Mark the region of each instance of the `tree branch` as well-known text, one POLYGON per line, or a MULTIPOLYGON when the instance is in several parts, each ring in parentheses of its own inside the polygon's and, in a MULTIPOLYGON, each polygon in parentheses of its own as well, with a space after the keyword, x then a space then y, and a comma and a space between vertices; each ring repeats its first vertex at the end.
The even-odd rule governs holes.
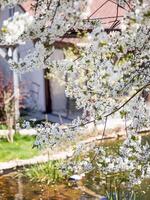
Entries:
POLYGON ((112 111, 112 112, 104 116, 107 117, 115 113, 125 106, 126 104, 130 102, 130 100, 131 100, 139 93, 144 89, 149 86, 150 86, 150 83, 148 83, 142 87, 135 92, 129 99, 120 106, 112 111))

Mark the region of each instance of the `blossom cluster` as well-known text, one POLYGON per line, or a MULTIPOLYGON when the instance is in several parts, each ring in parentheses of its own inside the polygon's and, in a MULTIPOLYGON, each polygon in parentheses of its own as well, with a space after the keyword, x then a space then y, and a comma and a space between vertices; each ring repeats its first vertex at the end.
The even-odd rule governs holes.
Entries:
POLYGON ((3 22, 3 26, 1 30, 3 39, 6 44, 12 44, 18 42, 16 43, 20 43, 23 41, 19 41, 18 38, 27 31, 28 31, 34 22, 34 20, 32 16, 31 16, 27 13, 19 14, 19 12, 15 12, 17 13, 14 13, 13 19, 11 18, 8 19, 3 22))
MULTIPOLYGON (((66 139, 69 133, 72 137, 76 137, 77 128, 86 125, 88 121, 90 122, 94 120, 96 122, 109 116, 119 110, 120 115, 133 122, 128 127, 124 127, 127 129, 127 135, 136 133, 150 124, 149 121, 149 115, 150 115, 146 100, 142 97, 142 93, 150 84, 150 69, 149 65, 150 51, 149 47, 150 37, 149 27, 150 21, 149 11, 150 9, 150 5, 137 3, 134 9, 127 13, 121 24, 122 32, 118 31, 113 31, 108 34, 100 24, 97 25, 90 34, 90 40, 88 45, 80 49, 80 53, 78 58, 74 60, 55 61, 47 60, 47 63, 52 71, 57 70, 63 72, 64 76, 67 76, 66 94, 68 97, 76 99, 77 108, 83 109, 82 119, 81 119, 74 123, 77 124, 76 128, 72 130, 73 125, 62 133, 59 129, 59 124, 56 131, 52 125, 48 132, 54 133, 57 138, 61 132, 61 136, 56 143, 64 138, 66 139)), ((128 152, 128 154, 117 157, 113 156, 104 155, 105 165, 103 172, 107 172, 132 171, 132 175, 136 174, 136 170, 139 166, 141 162, 143 170, 148 170, 148 166, 149 148, 147 144, 145 148, 137 142, 135 144, 137 147, 135 155, 130 151, 132 148, 123 144, 124 152, 128 152), (131 154, 135 158, 133 163, 131 159, 127 156, 131 154), (142 158, 143 154, 148 155, 148 157, 144 157, 146 162, 144 164, 142 158)), ((38 142, 43 141, 41 136, 38 142)), ((135 143, 130 141, 131 145, 135 143)), ((43 133, 42 129, 39 134, 43 133)), ((48 139, 46 141, 54 141, 48 139)), ((101 164, 99 169, 102 169, 101 164)), ((49 145, 52 142, 48 142, 49 145)))
POLYGON ((80 53, 78 58, 74 60, 66 58, 64 61, 52 61, 48 58, 47 63, 51 71, 57 70, 62 72, 67 77, 66 94, 68 97, 76 99, 77 108, 84 110, 84 118, 89 111, 91 118, 99 119, 107 115, 122 104, 128 97, 136 92, 140 87, 148 84, 150 80, 149 55, 150 50, 149 47, 149 27, 150 21, 149 14, 149 4, 138 5, 135 8, 135 10, 128 13, 126 17, 123 19, 121 24, 122 32, 116 30, 107 34, 101 24, 98 24, 90 35, 90 40, 87 46, 80 49, 80 53))
POLYGON ((148 143, 147 142, 143 142, 141 137, 131 133, 127 139, 113 151, 109 152, 109 148, 112 148, 110 147, 100 147, 100 146, 96 144, 91 146, 86 144, 81 146, 77 148, 74 154, 74 161, 71 162, 71 165, 68 165, 69 170, 74 172, 75 173, 88 173, 93 170, 97 172, 99 172, 100 176, 105 177, 110 177, 114 175, 124 174, 124 181, 120 184, 126 184, 131 187, 135 185, 140 185, 144 178, 150 178, 149 169, 150 171, 150 147, 148 143), (127 177, 126 181, 125 177, 127 177), (88 156, 91 155, 93 156, 88 156))
MULTIPOLYGON (((77 135, 82 133, 85 126, 91 122, 97 123, 101 120, 107 121, 110 116, 118 112, 125 121, 125 127, 127 119, 132 121, 126 129, 128 137, 119 149, 119 155, 108 155, 106 151, 102 148, 98 149, 93 146, 93 150, 99 152, 95 158, 99 172, 105 174, 129 171, 132 182, 137 182, 149 174, 149 164, 150 150, 148 144, 143 145, 137 135, 142 128, 149 127, 150 121, 150 115, 146 98, 142 95, 145 91, 149 96, 150 76, 150 5, 149 1, 134 0, 130 6, 130 1, 118 0, 119 6, 129 6, 129 10, 120 23, 120 30, 106 31, 99 21, 95 23, 92 30, 88 35, 88 44, 79 48, 76 59, 52 60, 53 46, 54 42, 62 39, 74 29, 77 31, 82 27, 89 27, 84 18, 83 10, 85 9, 87 0, 78 1, 58 0, 49 1, 45 0, 43 1, 39 0, 35 6, 34 10, 35 14, 34 17, 27 21, 28 14, 17 14, 12 18, 4 22, 2 30, 3 36, 3 42, 10 44, 21 41, 25 42, 30 39, 35 43, 35 49, 17 63, 13 61, 11 67, 19 72, 29 71, 35 68, 48 68, 51 72, 59 71, 67 78, 66 91, 67 97, 75 99, 77 108, 84 110, 81 119, 77 119, 70 125, 63 127, 58 124, 47 124, 39 126, 37 139, 35 145, 39 147, 48 147, 52 148, 64 142, 76 139, 77 135), (15 35, 13 31, 19 29, 15 35), (24 22, 20 23, 21 19, 24 22)), ((80 161, 79 169, 92 170, 92 161, 87 158, 80 161)), ((81 154, 82 151, 87 152, 81 146, 75 154, 81 154)), ((79 168, 75 165, 75 172, 79 168)), ((8 1, 12 3, 17 1, 8 1)))
POLYGON ((84 16, 84 10, 87 4, 87 0, 79 1, 70 1, 64 0, 60 1, 58 0, 48 1, 44 1, 37 1, 33 7, 34 16, 30 16, 26 13, 27 14, 20 14, 16 13, 15 15, 4 22, 1 31, 1 44, 10 45, 14 45, 20 42, 25 42, 31 40, 35 43, 38 42, 38 46, 42 48, 40 50, 42 53, 43 47, 45 48, 44 53, 45 51, 45 58, 41 64, 41 58, 39 61, 37 55, 37 62, 33 58, 35 53, 28 53, 32 56, 25 57, 23 61, 18 62, 11 65, 16 69, 23 71, 32 71, 32 66, 39 67, 43 68, 43 66, 47 66, 47 60, 52 54, 51 50, 53 43, 62 37, 76 26, 77 27, 81 22, 84 16), (25 65, 28 66, 26 69, 25 65), (15 30, 15 35, 14 33, 15 30))
POLYGON ((0 6, 1 8, 5 8, 6 6, 10 6, 10 7, 14 5, 20 3, 22 3, 26 0, 0 0, 0 6))

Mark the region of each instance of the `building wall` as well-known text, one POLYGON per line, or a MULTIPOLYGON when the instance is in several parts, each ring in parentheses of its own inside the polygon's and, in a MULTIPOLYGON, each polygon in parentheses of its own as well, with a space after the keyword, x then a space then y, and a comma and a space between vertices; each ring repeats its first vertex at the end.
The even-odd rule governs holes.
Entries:
MULTIPOLYGON (((29 72, 24 74, 18 75, 20 88, 20 94, 23 95, 27 95, 27 97, 24 101, 24 106, 28 108, 33 109, 36 111, 44 112, 45 110, 45 95, 44 78, 43 69, 32 72, 29 72)), ((5 63, 4 60, 5 59, 7 59, 7 55, 8 49, 10 47, 1 47, 0 50, 0 55, 1 55, 0 59, 0 63, 1 67, 0 70, 4 69, 2 70, 5 72, 5 77, 6 75, 7 77, 11 70, 9 69, 7 61, 5 63), (7 66, 7 70, 4 70, 6 68, 7 66), (4 58, 3 60, 2 57, 4 58)), ((29 49, 31 50, 35 50, 31 41, 29 41, 24 45, 20 45, 18 49, 18 54, 20 58, 21 58, 25 57, 29 49)), ((7 19, 10 15, 10 11, 9 11, 8 7, 0 11, 0 27, 2 26, 2 22, 7 19)), ((16 6, 14 10, 14 12, 25 12, 18 6, 16 6)))
MULTIPOLYGON (((45 112, 46 110, 46 101, 45 90, 44 71, 41 69, 37 70, 32 71, 34 72, 29 72, 22 74, 18 75, 19 79, 20 87, 20 94, 26 95, 27 97, 24 101, 24 106, 36 112, 45 112)), ((67 115, 68 111, 68 100, 65 95, 65 84, 61 84, 59 80, 63 78, 62 74, 58 74, 57 80, 56 78, 51 78, 49 81, 49 86, 51 102, 49 102, 49 106, 51 106, 51 109, 53 113, 59 113, 62 115, 67 115)), ((29 49, 33 52, 34 48, 32 41, 28 41, 25 45, 20 45, 18 48, 18 53, 20 58, 24 58, 27 54, 29 49)), ((59 60, 64 58, 64 56, 63 49, 57 48, 51 57, 52 60, 59 60)), ((1 13, 0 26, 2 25, 2 21, 8 18, 11 15, 7 7, 6 9, 2 10, 1 13)), ((0 55, 6 58, 7 54, 8 48, 1 48, 0 51, 0 55)), ((14 12, 18 11, 21 12, 25 12, 18 6, 17 5, 14 11, 14 12)), ((73 105, 70 102, 69 105, 73 105)))
MULTIPOLYGON (((32 109, 34 109, 38 111, 45 112, 45 94, 44 77, 44 73, 42 69, 38 69, 40 70, 35 70, 31 72, 27 72, 23 74, 21 74, 19 78, 21 83, 23 82, 23 85, 25 85, 25 89, 28 96, 29 94, 29 97, 26 102, 27 106, 32 109)), ((32 51, 34 51, 34 47, 32 42, 30 41, 29 41, 24 45, 20 45, 18 49, 19 55, 20 58, 24 58, 28 52, 29 48, 32 51)))
MULTIPOLYGON (((50 86, 50 90, 52 105, 52 112, 55 113, 65 114, 66 113, 66 109, 67 99, 65 95, 65 84, 62 83, 62 80, 64 80, 63 75, 60 73, 59 73, 57 78, 51 78, 49 82, 50 86)), ((56 49, 51 58, 55 60, 59 60, 64 58, 64 54, 62 49, 56 49)))
POLYGON ((20 91, 21 89, 20 94, 21 92, 27 96, 24 103, 26 107, 30 109, 31 111, 36 112, 45 112, 45 96, 44 79, 43 70, 37 70, 39 71, 30 72, 23 74, 20 77, 20 91))
MULTIPOLYGON (((18 75, 20 88, 20 94, 23 96, 27 96, 27 97, 24 101, 24 106, 36 112, 36 111, 45 112, 46 108, 45 109, 46 105, 45 90, 44 73, 43 69, 38 69, 40 70, 34 70, 33 72, 29 72, 22 74, 18 75)), ((60 84, 59 83, 58 79, 52 78, 49 82, 50 86, 50 90, 52 105, 52 112, 55 113, 65 113, 66 111, 66 103, 67 101, 65 95, 65 86, 60 84)), ((18 53, 20 58, 24 58, 27 55, 29 48, 31 51, 35 49, 34 48, 32 41, 28 41, 25 45, 20 45, 18 48, 18 53)), ((52 59, 63 59, 64 55, 63 54, 63 50, 59 49, 57 49, 52 56, 52 59)), ((0 54, 3 58, 7 59, 7 54, 8 48, 0 48, 0 54)), ((6 9, 1 12, 2 19, 4 20, 9 17, 9 13, 8 9, 6 9)), ((7 62, 2 62, 0 58, 1 67, 5 69, 7 65, 7 74, 5 73, 6 77, 8 74, 10 69, 9 68, 7 62)), ((15 11, 21 11, 20 7, 16 7, 18 8, 15 8, 15 11)), ((60 79, 62 77, 61 73, 60 75, 60 79)), ((2 24, 2 22, 0 19, 0 23, 2 24)))

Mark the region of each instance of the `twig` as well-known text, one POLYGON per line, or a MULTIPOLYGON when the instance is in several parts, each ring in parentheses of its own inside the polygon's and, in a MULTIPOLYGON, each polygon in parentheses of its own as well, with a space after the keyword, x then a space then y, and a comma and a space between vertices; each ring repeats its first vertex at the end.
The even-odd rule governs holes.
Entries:
POLYGON ((104 129, 103 130, 101 141, 102 141, 105 134, 107 123, 107 116, 105 119, 104 129))
POLYGON ((128 136, 127 123, 127 116, 126 115, 128 114, 125 114, 125 119, 124 117, 125 121, 125 126, 126 136, 128 136))
POLYGON ((130 99, 131 100, 139 93, 144 89, 149 86, 150 86, 150 83, 149 83, 145 85, 136 91, 129 99, 120 106, 112 111, 112 112, 104 116, 107 117, 115 113, 125 106, 129 101, 130 103, 130 99))
POLYGON ((56 8, 55 8, 53 17, 51 23, 51 27, 53 24, 54 20, 57 13, 58 8, 60 5, 60 0, 57 2, 56 8))
POLYGON ((111 0, 107 0, 97 8, 88 18, 89 19, 98 11, 108 2, 111 0))
POLYGON ((116 17, 114 22, 111 26, 110 29, 114 28, 116 25, 117 23, 118 25, 118 16, 119 6, 117 4, 117 8, 116 17))

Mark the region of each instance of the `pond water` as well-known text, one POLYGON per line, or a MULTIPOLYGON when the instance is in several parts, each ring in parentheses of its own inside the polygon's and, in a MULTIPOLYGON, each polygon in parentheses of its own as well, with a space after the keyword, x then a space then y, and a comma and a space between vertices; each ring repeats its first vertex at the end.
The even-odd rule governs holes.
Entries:
MULTIPOLYGON (((101 188, 97 185, 95 185, 95 183, 91 181, 86 183, 87 187, 86 187, 82 190, 77 187, 73 187, 69 188, 69 187, 65 185, 61 185, 49 186, 42 184, 30 182, 29 180, 17 175, 17 173, 12 173, 10 174, 1 176, 0 179, 0 200, 99 200, 102 198, 94 197, 93 193, 94 194, 100 194, 101 188), (87 191, 89 191, 87 193, 83 192, 83 190, 87 191)), ((150 187, 144 187, 150 185, 150 180, 146 180, 139 191, 140 196, 137 196, 135 200, 150 200, 150 187)))
POLYGON ((95 200, 98 198, 95 198, 83 192, 76 187, 72 188, 70 188, 64 185, 50 186, 48 186, 31 182, 28 180, 21 177, 17 177, 15 172, 11 174, 0 176, 0 200, 95 200))

